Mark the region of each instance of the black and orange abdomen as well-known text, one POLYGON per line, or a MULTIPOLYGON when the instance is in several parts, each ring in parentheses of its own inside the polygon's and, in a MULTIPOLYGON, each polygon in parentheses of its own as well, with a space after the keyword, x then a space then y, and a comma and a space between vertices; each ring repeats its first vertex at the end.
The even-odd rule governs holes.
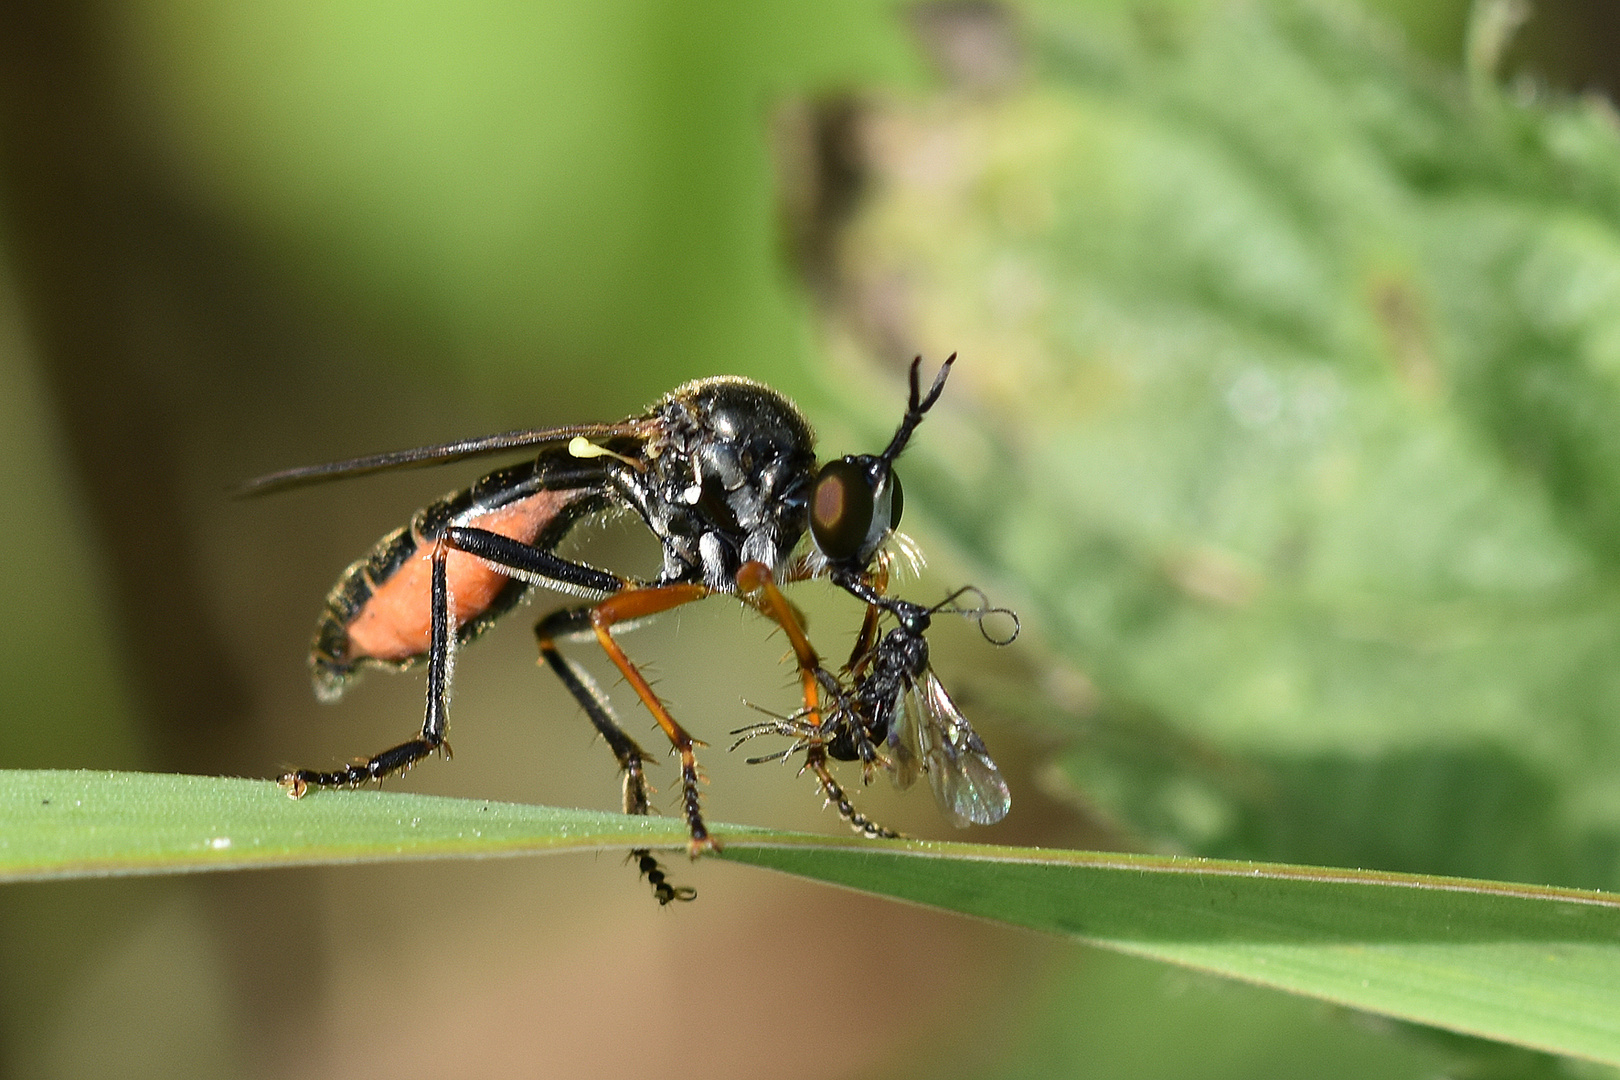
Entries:
MULTIPOLYGON (((579 519, 609 502, 600 487, 546 488, 523 474, 537 472, 532 464, 494 474, 472 489, 455 493, 416 513, 410 525, 385 536, 369 554, 349 566, 329 594, 312 643, 310 661, 316 692, 325 701, 339 697, 358 668, 374 665, 403 670, 424 659, 429 651, 431 552, 449 525, 479 528, 550 551, 579 519)), ((529 585, 494 569, 477 558, 452 550, 446 557, 447 580, 460 644, 473 640, 523 597, 529 585)))

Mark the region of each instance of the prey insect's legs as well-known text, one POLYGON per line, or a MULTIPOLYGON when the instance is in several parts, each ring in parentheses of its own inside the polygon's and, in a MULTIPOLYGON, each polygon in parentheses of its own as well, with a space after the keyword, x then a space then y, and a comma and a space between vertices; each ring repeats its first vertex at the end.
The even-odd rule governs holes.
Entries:
POLYGON ((446 567, 447 545, 441 540, 434 547, 431 556, 430 637, 427 671, 427 701, 424 721, 420 736, 366 759, 358 759, 338 770, 329 772, 301 769, 282 775, 278 781, 291 798, 301 798, 312 784, 319 787, 352 786, 407 770, 415 763, 440 748, 447 759, 452 755, 446 739, 450 673, 457 631, 450 608, 446 567))
MULTIPOLYGON (((808 638, 798 615, 777 586, 769 568, 757 561, 741 566, 736 579, 740 596, 780 626, 788 638, 798 663, 804 702, 802 715, 811 731, 818 730, 822 725, 821 682, 823 670, 819 656, 808 638)), ((808 738, 806 742, 806 767, 815 775, 826 799, 855 831, 870 838, 898 838, 900 834, 871 820, 856 808, 833 776, 828 765, 825 742, 818 738, 808 738)))
POLYGON ((836 807, 839 813, 856 833, 870 839, 898 839, 903 836, 898 832, 872 820, 854 806, 827 767, 825 753, 806 765, 815 772, 827 800, 836 807))

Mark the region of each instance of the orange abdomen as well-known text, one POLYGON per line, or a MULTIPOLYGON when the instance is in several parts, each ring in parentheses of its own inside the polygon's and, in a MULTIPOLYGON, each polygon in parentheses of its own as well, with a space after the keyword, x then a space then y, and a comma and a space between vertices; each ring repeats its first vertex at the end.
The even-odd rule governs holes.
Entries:
MULTIPOLYGON (((412 526, 385 537, 367 557, 350 566, 330 595, 310 656, 319 695, 335 698, 356 666, 372 663, 403 668, 428 654, 431 631, 431 554, 437 537, 448 523, 479 528, 526 543, 552 547, 579 514, 583 501, 600 498, 594 491, 576 490, 539 491, 484 512, 446 514, 462 494, 417 514, 412 526)), ((471 556, 452 550, 446 556, 447 585, 460 640, 465 642, 483 630, 494 617, 509 609, 526 590, 526 585, 471 556)))

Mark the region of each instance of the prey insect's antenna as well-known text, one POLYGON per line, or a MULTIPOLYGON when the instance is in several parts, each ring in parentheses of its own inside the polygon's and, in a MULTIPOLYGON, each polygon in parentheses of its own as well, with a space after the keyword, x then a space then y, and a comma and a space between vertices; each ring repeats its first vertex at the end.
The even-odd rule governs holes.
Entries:
POLYGON ((903 450, 912 434, 930 408, 935 404, 941 394, 957 354, 953 353, 943 363, 926 397, 920 395, 919 369, 922 359, 920 355, 914 358, 909 372, 910 390, 908 409, 888 447, 879 456, 884 462, 892 464, 903 450))
POLYGON ((1021 633, 1021 623, 1016 612, 1010 608, 991 606, 985 593, 978 586, 966 585, 954 591, 938 604, 928 609, 930 614, 949 613, 963 616, 975 622, 986 641, 999 647, 1012 644, 1021 633), (986 628, 985 620, 997 616, 1012 620, 1010 632, 1006 634, 995 634, 986 628), (968 608, 956 603, 964 595, 970 595, 978 601, 968 608))

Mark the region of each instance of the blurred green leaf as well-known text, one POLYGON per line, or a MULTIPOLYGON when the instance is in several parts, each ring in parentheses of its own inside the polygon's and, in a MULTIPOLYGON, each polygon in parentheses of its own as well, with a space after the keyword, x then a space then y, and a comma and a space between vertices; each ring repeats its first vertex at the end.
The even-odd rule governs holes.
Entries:
POLYGON ((1005 27, 1023 58, 1014 75, 960 69, 956 87, 925 101, 878 97, 831 107, 856 150, 860 203, 821 238, 819 273, 837 352, 852 364, 961 353, 948 399, 908 452, 906 480, 934 535, 958 547, 1039 635, 1097 685, 1101 710, 1069 725, 1078 745, 1061 770, 1077 797, 1113 813, 1146 841, 1176 849, 1486 875, 1502 869, 1593 887, 1615 883, 1620 802, 1620 138, 1607 104, 1502 92, 1429 67, 1362 15, 1324 5, 1288 3, 1116 5, 1101 10, 1030 4, 1005 27))
POLYGON ((529 413, 560 397, 620 412, 685 378, 724 372, 797 377, 801 330, 785 284, 775 272, 765 125, 770 100, 792 88, 851 80, 915 81, 915 62, 889 5, 834 0, 814 7, 778 2, 737 5, 637 0, 583 7, 480 2, 455 5, 289 1, 267 10, 219 0, 184 6, 133 0, 114 16, 127 39, 119 61, 133 74, 161 156, 181 169, 189 189, 254 231, 311 290, 335 289, 375 321, 430 340, 416 358, 455 363, 458 378, 505 397, 519 384, 529 413))
MULTIPOLYGON (((1395 1016, 1567 1054, 1620 1063, 1620 900, 1605 894, 1467 880, 1210 860, 918 842, 879 843, 721 826, 725 857, 867 891, 1080 938, 1121 950, 1395 1016)), ((295 804, 270 782, 150 774, 12 771, 0 773, 0 876, 7 880, 339 863, 449 856, 469 857, 685 844, 679 821, 372 791, 322 793, 295 804)))
MULTIPOLYGON (((1014 1043, 994 1055, 986 1053, 985 1025, 974 1025, 930 1054, 926 1051, 900 1068, 898 1077, 919 1078, 948 1075, 985 1080, 1034 1080, 1054 1076, 1131 1077, 1135 1080, 1250 1080, 1255 1077, 1331 1080, 1431 1080, 1438 1076, 1458 1077, 1455 1054, 1420 1040, 1388 1038, 1405 1026, 1361 1016, 1346 1024, 1347 1012, 1311 1000, 1103 950, 1052 949, 1057 965, 1033 982, 1039 994, 1008 1012, 1014 1043)), ((1497 1052, 1562 1062, 1511 1045, 1447 1036, 1474 1047, 1485 1045, 1497 1052)), ((1467 1080, 1487 1080, 1470 1072, 1467 1080)))

